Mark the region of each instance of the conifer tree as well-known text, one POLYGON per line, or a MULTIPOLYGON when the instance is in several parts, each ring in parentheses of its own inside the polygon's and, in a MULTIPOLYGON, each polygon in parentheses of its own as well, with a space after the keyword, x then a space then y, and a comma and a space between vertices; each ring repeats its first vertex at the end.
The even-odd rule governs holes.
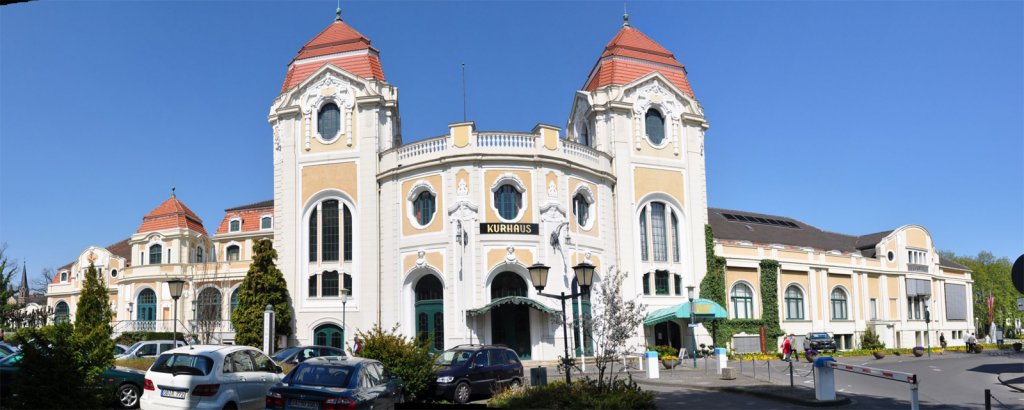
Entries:
POLYGON ((81 294, 77 304, 77 310, 75 318, 74 337, 76 343, 82 350, 87 382, 96 382, 103 371, 113 364, 114 343, 112 339, 112 329, 110 323, 113 317, 113 313, 109 303, 109 292, 97 269, 91 262, 86 272, 81 294))
POLYGON ((291 335, 292 313, 287 285, 282 273, 276 266, 275 261, 277 254, 270 240, 264 239, 255 242, 253 246, 253 261, 240 288, 237 307, 232 314, 231 320, 236 331, 235 344, 262 347, 263 321, 263 312, 268 304, 272 305, 275 313, 275 329, 277 335, 291 335))

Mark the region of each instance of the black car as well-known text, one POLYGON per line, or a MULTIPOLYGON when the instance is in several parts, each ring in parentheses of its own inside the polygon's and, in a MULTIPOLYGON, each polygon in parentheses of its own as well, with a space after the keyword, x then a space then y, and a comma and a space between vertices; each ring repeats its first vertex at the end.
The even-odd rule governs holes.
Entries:
POLYGON ((803 345, 804 350, 815 350, 819 352, 830 351, 835 352, 837 348, 834 339, 828 333, 820 332, 813 332, 806 335, 803 345))
POLYGON ((507 388, 517 388, 523 385, 523 367, 519 358, 515 351, 505 346, 479 345, 463 345, 443 352, 435 361, 437 378, 431 389, 432 393, 440 398, 460 403, 467 403, 472 395, 482 395, 489 396, 500 389, 507 388))
POLYGON ((296 364, 304 361, 310 358, 326 356, 346 356, 345 352, 341 349, 327 346, 296 346, 282 349, 274 353, 271 357, 276 363, 283 363, 296 364))
POLYGON ((279 384, 268 391, 265 403, 266 409, 338 409, 363 408, 386 409, 404 401, 404 392, 402 382, 385 368, 381 362, 375 360, 337 356, 325 356, 305 360, 296 366, 279 384))

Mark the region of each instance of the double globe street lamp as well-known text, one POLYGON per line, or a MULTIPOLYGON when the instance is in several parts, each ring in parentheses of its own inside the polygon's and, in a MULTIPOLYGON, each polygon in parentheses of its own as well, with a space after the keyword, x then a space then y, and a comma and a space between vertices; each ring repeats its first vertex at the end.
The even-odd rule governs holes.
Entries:
POLYGON ((585 262, 583 262, 573 267, 573 268, 580 290, 579 294, 574 292, 567 295, 563 290, 559 295, 543 293, 542 291, 546 286, 549 271, 549 267, 538 262, 529 267, 530 276, 534 287, 537 291, 538 295, 560 300, 562 309, 562 319, 564 343, 564 348, 563 365, 566 370, 566 384, 571 385, 571 368, 573 361, 569 354, 568 324, 566 320, 566 300, 589 294, 593 279, 595 266, 585 262))

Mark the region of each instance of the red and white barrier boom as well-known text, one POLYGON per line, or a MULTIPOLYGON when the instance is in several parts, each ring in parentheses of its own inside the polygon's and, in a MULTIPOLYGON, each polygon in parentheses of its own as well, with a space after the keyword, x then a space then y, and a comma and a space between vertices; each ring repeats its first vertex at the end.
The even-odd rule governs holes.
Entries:
POLYGON ((911 391, 911 410, 919 410, 918 387, 918 379, 916 374, 893 371, 862 366, 853 365, 836 362, 833 357, 819 357, 814 364, 816 375, 815 395, 817 400, 835 400, 835 380, 833 370, 837 370, 880 378, 897 382, 907 383, 911 391))

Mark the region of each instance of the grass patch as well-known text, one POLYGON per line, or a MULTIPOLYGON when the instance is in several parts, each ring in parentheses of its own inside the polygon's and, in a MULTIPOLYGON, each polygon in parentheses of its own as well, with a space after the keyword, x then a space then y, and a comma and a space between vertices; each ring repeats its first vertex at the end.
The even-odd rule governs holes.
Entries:
POLYGON ((617 380, 613 385, 602 388, 594 380, 582 380, 568 386, 563 382, 554 382, 544 386, 529 387, 501 392, 490 399, 487 407, 509 409, 557 409, 638 410, 655 409, 654 393, 641 390, 633 381, 617 380))
POLYGON ((133 359, 128 359, 118 360, 114 362, 115 366, 125 367, 143 371, 147 371, 152 365, 155 361, 155 358, 131 358, 133 359))

